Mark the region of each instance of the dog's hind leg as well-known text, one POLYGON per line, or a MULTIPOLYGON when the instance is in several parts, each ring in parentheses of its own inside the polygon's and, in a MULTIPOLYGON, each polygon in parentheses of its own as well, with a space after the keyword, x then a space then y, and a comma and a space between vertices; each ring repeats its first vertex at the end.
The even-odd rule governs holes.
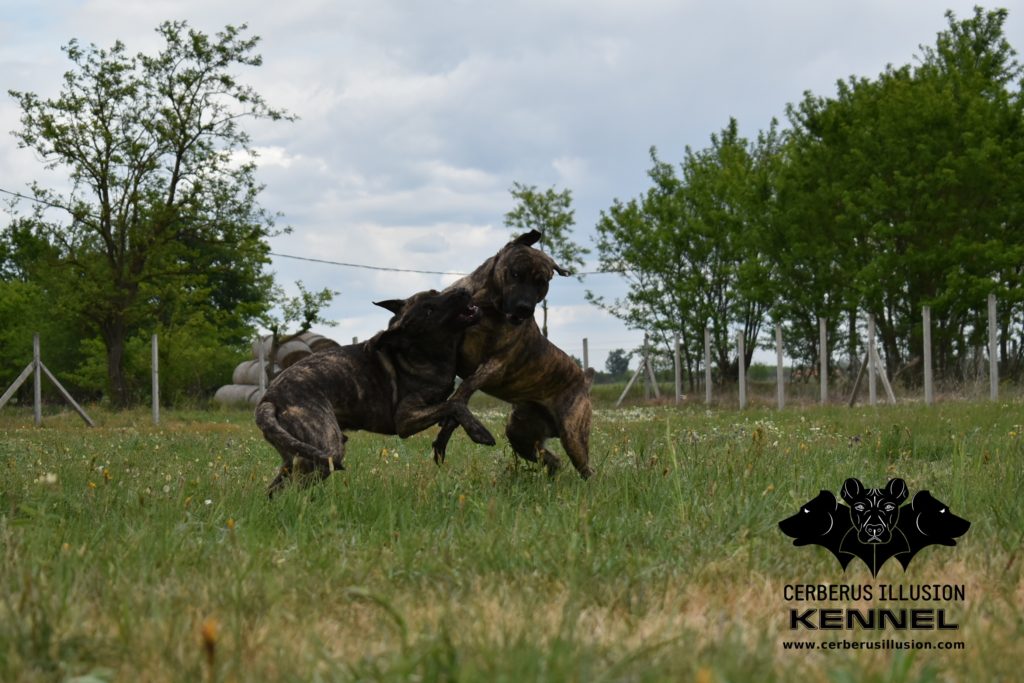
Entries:
POLYGON ((509 416, 505 432, 514 451, 519 457, 531 462, 542 462, 546 468, 549 475, 554 475, 561 467, 561 460, 544 446, 547 439, 556 435, 555 426, 550 416, 544 408, 530 404, 516 404, 509 416))
POLYGON ((257 421, 267 438, 281 455, 283 462, 278 474, 268 487, 267 492, 270 498, 294 477, 307 485, 311 480, 320 481, 326 478, 335 470, 344 468, 344 456, 346 437, 341 431, 333 411, 326 407, 312 406, 291 406, 279 411, 263 404, 258 408, 257 421))
POLYGON ((589 439, 591 428, 592 409, 589 394, 580 394, 571 404, 568 410, 558 416, 558 434, 564 449, 579 474, 584 479, 588 479, 594 472, 589 465, 589 439))

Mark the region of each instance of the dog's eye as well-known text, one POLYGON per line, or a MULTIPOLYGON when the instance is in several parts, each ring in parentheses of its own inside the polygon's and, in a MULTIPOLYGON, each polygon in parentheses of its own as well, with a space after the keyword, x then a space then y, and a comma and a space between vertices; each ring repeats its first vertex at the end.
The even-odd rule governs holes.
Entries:
POLYGON ((427 317, 431 317, 435 309, 431 306, 425 306, 424 310, 425 312, 425 316, 427 317))
POLYGON ((802 512, 806 514, 809 514, 810 512, 810 510, 806 508, 802 508, 802 512))
POLYGON ((859 512, 862 512, 865 508, 866 507, 862 504, 858 504, 854 506, 854 509, 859 512))
POLYGON ((519 271, 513 270, 510 274, 513 279, 516 280, 520 279, 521 275, 519 271))
POLYGON ((943 508, 939 510, 940 515, 941 514, 945 514, 948 510, 947 508, 943 508))
POLYGON ((885 511, 890 512, 896 508, 893 504, 887 504, 885 507, 885 511))

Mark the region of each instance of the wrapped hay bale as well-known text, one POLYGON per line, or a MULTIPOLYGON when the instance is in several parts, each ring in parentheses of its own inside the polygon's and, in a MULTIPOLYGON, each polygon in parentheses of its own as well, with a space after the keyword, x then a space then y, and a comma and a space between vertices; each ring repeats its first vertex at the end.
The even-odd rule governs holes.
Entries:
POLYGON ((214 401, 220 404, 229 405, 245 405, 243 404, 255 405, 259 397, 259 386, 244 384, 230 384, 222 386, 218 389, 214 396, 214 401))
MULTIPOLYGON (((251 360, 240 363, 235 369, 233 373, 232 380, 233 384, 240 385, 254 385, 258 386, 260 382, 260 372, 261 368, 259 360, 251 360)), ((275 375, 280 371, 281 367, 275 366, 275 375)), ((263 368, 265 371, 266 365, 264 362, 263 368)))

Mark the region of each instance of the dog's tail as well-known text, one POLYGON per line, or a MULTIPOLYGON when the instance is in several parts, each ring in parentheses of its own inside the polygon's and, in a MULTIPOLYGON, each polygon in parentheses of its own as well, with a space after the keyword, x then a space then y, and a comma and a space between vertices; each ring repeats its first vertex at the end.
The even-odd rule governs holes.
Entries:
POLYGON ((266 439, 272 444, 282 450, 315 462, 328 462, 332 460, 331 455, 321 449, 298 439, 286 430, 277 419, 276 408, 272 402, 261 402, 255 409, 255 421, 266 439))

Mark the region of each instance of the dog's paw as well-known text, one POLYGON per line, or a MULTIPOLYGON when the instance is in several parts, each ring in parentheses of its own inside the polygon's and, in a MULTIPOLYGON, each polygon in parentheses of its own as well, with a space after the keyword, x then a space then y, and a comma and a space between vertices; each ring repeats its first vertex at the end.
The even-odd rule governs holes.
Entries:
POLYGON ((439 466, 443 465, 446 455, 444 448, 439 448, 436 442, 433 447, 433 459, 436 465, 439 466))
POLYGON ((466 425, 466 430, 472 441, 478 444, 489 446, 494 446, 496 441, 492 434, 480 423, 466 425))

